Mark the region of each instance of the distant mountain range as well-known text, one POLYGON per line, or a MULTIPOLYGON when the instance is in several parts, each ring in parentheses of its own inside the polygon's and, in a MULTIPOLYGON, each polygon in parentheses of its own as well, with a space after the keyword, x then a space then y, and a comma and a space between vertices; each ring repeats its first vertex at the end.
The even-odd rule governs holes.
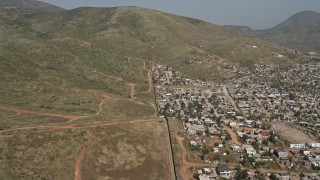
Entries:
POLYGON ((304 11, 296 14, 292 16, 283 22, 279 24, 272 28, 263 30, 254 30, 248 27, 244 26, 225 26, 228 28, 237 31, 241 34, 244 34, 261 38, 271 41, 280 45, 288 47, 305 51, 315 51, 320 52, 320 13, 311 11, 304 11))
POLYGON ((60 11, 64 10, 64 9, 47 3, 35 0, 0 0, 0 6, 3 7, 9 7, 18 8, 25 11, 36 13, 34 12, 43 13, 47 13, 60 11))

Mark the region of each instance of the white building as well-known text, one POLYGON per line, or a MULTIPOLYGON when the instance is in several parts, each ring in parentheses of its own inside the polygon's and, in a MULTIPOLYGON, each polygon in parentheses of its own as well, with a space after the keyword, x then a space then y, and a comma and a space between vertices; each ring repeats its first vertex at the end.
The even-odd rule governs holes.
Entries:
POLYGON ((301 149, 306 148, 305 144, 290 144, 290 148, 292 148, 301 149))
POLYGON ((255 155, 256 154, 256 150, 250 145, 244 144, 246 145, 242 145, 244 146, 242 147, 245 152, 249 155, 255 155))

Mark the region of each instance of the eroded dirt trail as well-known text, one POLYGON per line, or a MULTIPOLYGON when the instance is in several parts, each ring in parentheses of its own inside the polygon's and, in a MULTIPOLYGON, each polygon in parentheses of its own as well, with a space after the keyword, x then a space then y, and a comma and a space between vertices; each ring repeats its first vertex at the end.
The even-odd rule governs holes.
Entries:
POLYGON ((38 129, 45 129, 49 131, 51 130, 55 130, 72 129, 83 129, 97 127, 112 126, 126 124, 131 124, 147 122, 155 121, 158 120, 153 118, 155 117, 144 120, 136 120, 138 119, 126 121, 113 122, 97 124, 84 126, 78 126, 74 124, 70 125, 52 126, 34 126, 15 128, 3 130, 0 131, 0 135, 6 132, 16 131, 21 130, 29 130, 37 128, 38 129))
POLYGON ((133 98, 135 94, 135 85, 137 84, 129 83, 128 85, 130 88, 130 97, 133 98))
POLYGON ((153 87, 152 76, 152 72, 150 69, 148 72, 148 76, 149 88, 147 92, 147 93, 151 93, 152 87, 153 87))
POLYGON ((74 180, 81 180, 81 172, 80 174, 81 167, 81 163, 85 154, 86 150, 86 148, 83 144, 83 147, 82 145, 76 157, 75 162, 74 176, 74 180))
POLYGON ((79 116, 65 115, 49 113, 39 112, 33 111, 23 110, 13 107, 4 105, 0 105, 0 109, 5 110, 13 111, 18 114, 30 114, 44 116, 58 117, 66 119, 70 122, 85 118, 90 117, 88 116, 79 116))
POLYGON ((183 180, 188 180, 193 178, 192 174, 188 173, 189 165, 189 163, 186 158, 187 158, 187 152, 184 146, 183 145, 183 140, 184 138, 177 135, 176 131, 175 133, 175 138, 177 139, 178 143, 182 150, 181 154, 182 156, 182 161, 179 171, 179 173, 183 180))
POLYGON ((97 69, 92 69, 91 73, 97 74, 103 76, 108 77, 106 78, 111 78, 121 82, 128 83, 127 81, 121 78, 115 76, 107 75, 103 73, 96 70, 97 69))
POLYGON ((223 126, 227 131, 230 135, 233 143, 240 146, 243 144, 238 140, 237 134, 230 128, 224 125, 223 126))
POLYGON ((232 105, 234 108, 236 112, 240 112, 239 108, 238 108, 236 103, 230 95, 227 89, 226 85, 224 85, 223 88, 222 88, 225 95, 229 100, 229 101, 232 105))
POLYGON ((97 115, 98 115, 103 111, 103 107, 106 102, 106 101, 110 101, 112 102, 116 100, 119 100, 111 96, 106 95, 95 90, 90 90, 88 91, 92 93, 101 100, 100 101, 98 108, 99 107, 98 111, 94 114, 97 115))

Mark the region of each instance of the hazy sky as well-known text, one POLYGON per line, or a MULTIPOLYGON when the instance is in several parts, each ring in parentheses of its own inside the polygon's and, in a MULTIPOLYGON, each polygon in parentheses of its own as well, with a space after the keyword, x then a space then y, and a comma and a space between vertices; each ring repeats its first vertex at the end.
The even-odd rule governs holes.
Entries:
POLYGON ((283 21, 294 14, 301 11, 310 10, 320 12, 320 0, 42 0, 44 1, 68 9, 84 6, 104 7, 125 6, 136 6, 154 9, 179 15, 191 17, 203 20, 220 25, 245 25, 255 29, 270 28, 283 21))

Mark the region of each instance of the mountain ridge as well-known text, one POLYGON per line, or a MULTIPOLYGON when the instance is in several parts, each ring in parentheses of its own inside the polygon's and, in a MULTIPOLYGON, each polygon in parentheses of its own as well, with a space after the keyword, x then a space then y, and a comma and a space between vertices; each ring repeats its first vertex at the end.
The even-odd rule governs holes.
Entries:
POLYGON ((225 26, 228 28, 244 34, 260 38, 265 39, 283 46, 304 51, 316 51, 320 52, 320 13, 313 11, 303 11, 295 14, 291 16, 287 19, 281 23, 271 28, 267 29, 260 30, 246 31, 242 30, 240 26, 225 26))
POLYGON ((8 8, 12 7, 20 9, 25 11, 29 13, 49 13, 63 11, 64 9, 60 7, 50 4, 41 1, 35 0, 0 0, 0 6, 3 6, 8 8))

